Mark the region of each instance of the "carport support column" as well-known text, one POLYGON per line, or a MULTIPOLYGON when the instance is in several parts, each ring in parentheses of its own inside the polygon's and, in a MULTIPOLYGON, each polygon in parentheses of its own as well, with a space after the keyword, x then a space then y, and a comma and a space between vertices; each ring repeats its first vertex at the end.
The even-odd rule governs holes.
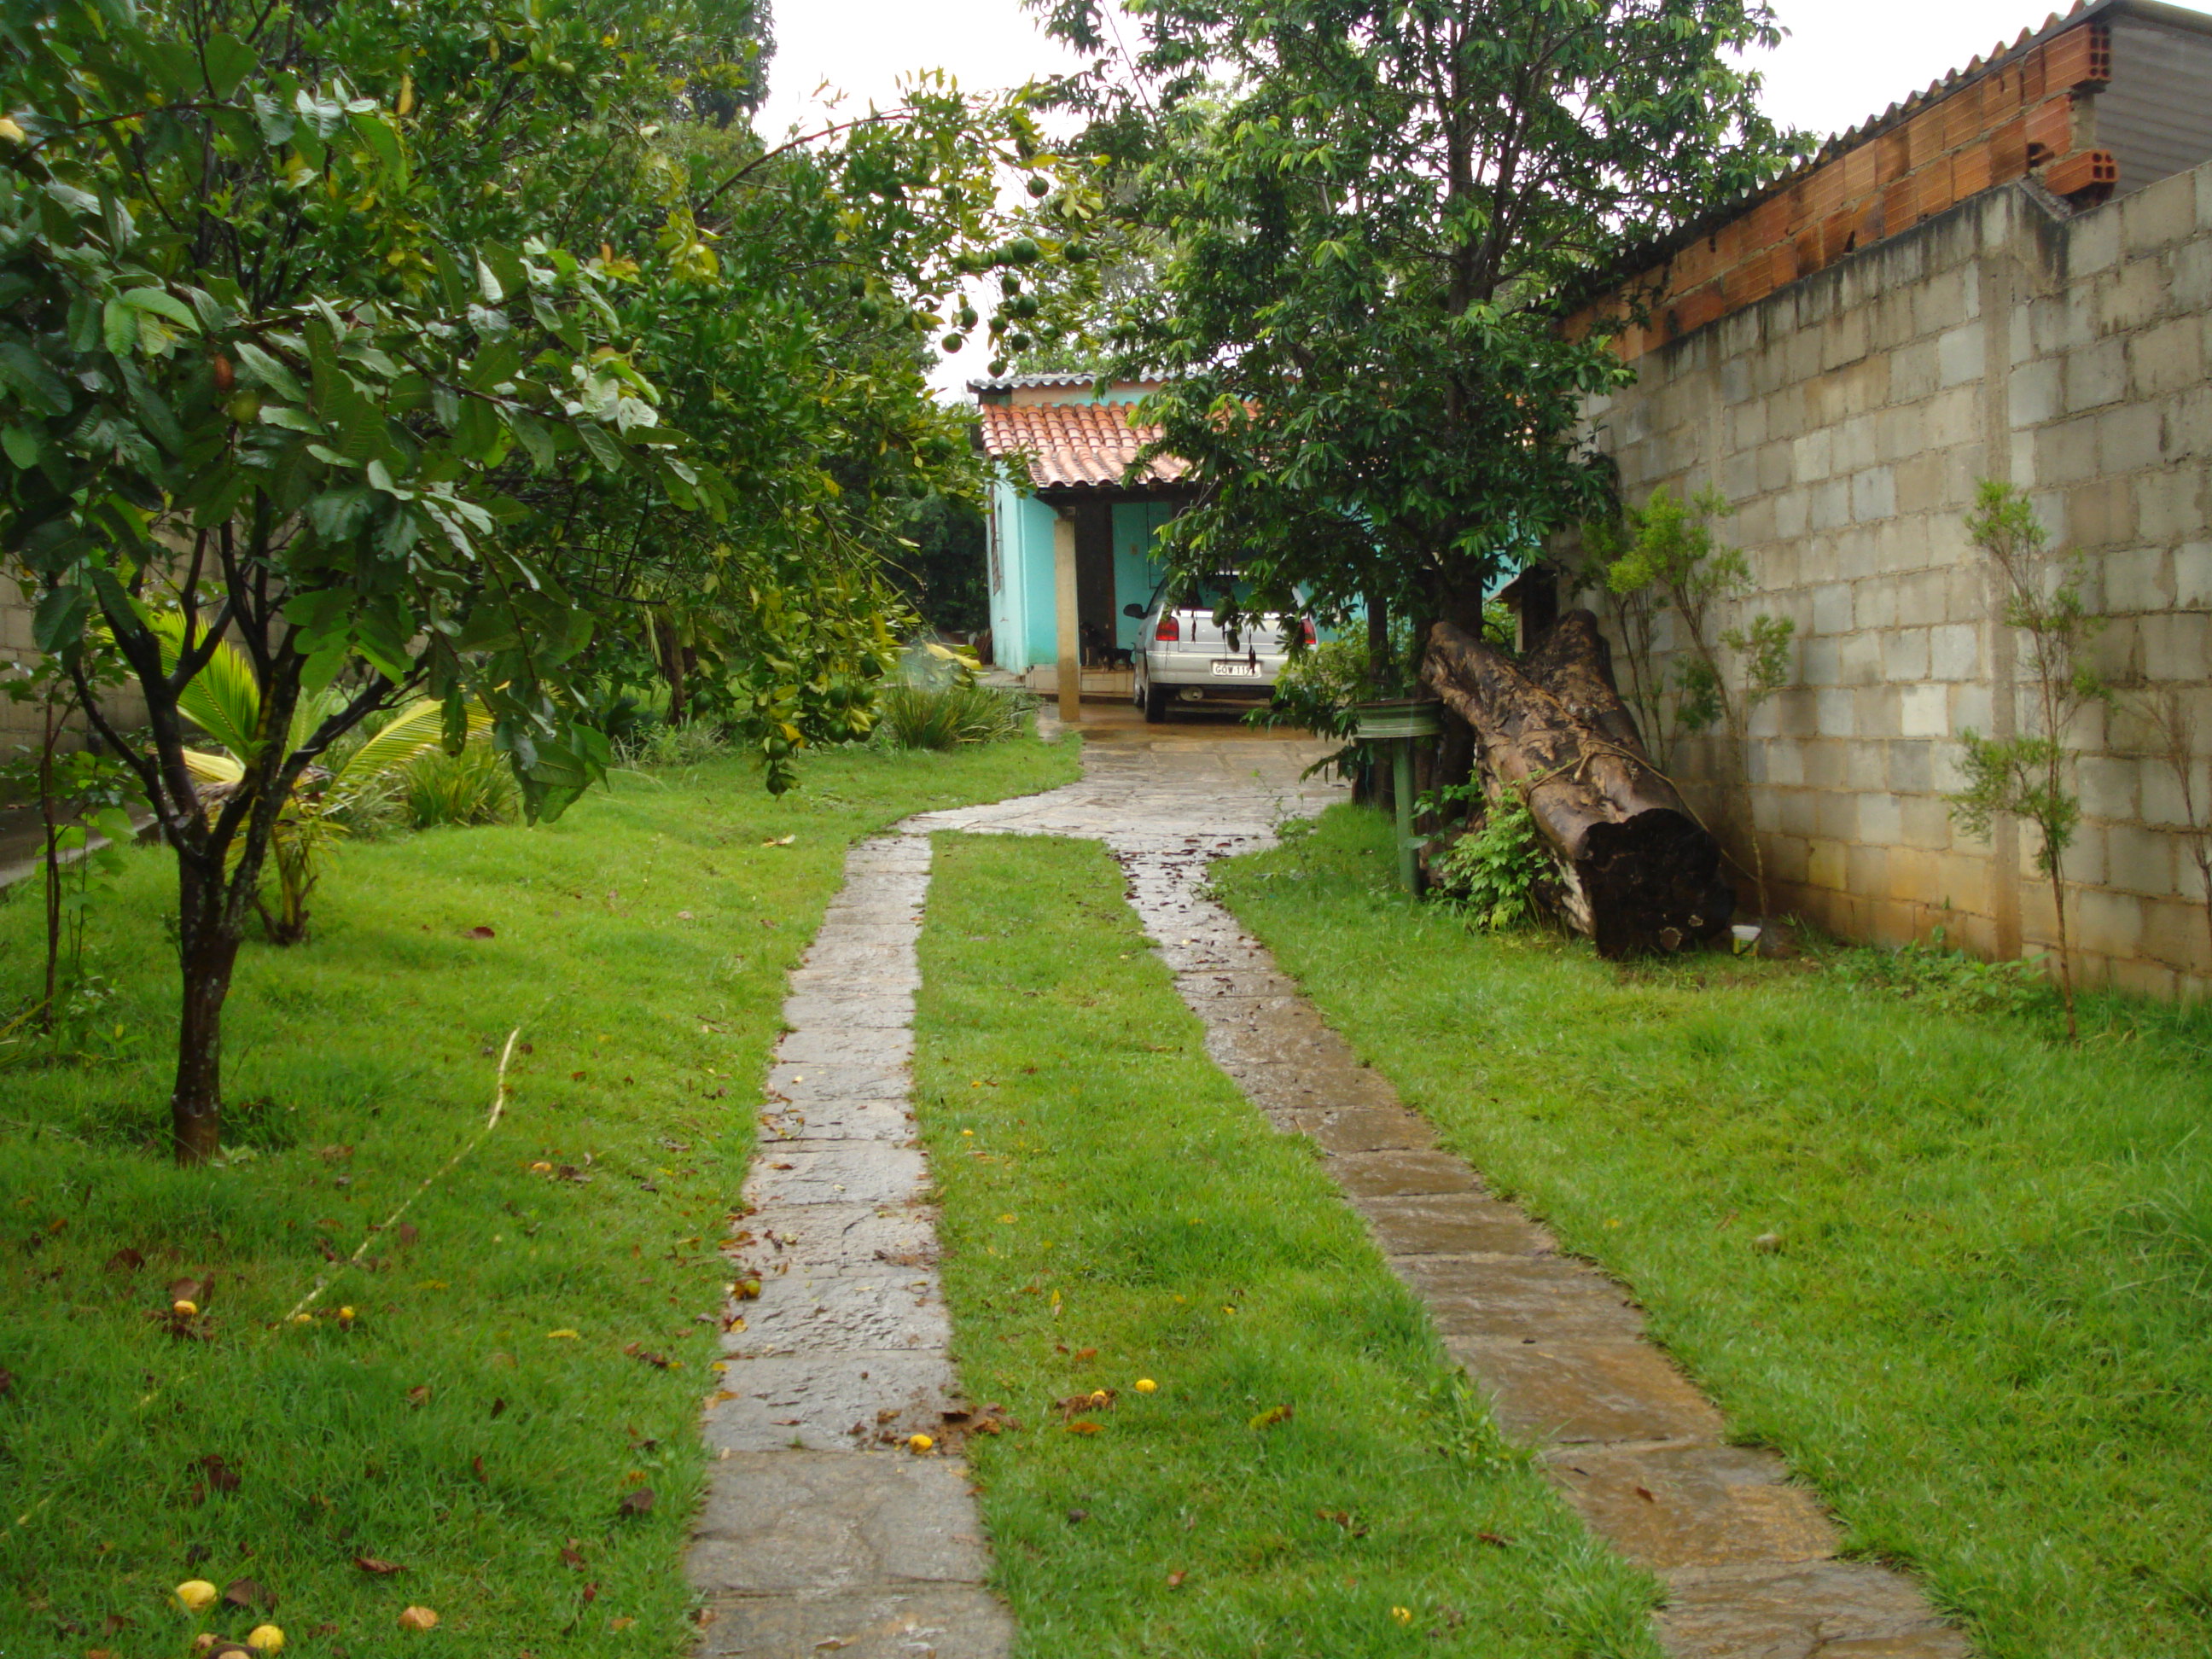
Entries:
POLYGON ((1075 520, 1068 509, 1058 508, 1053 528, 1055 601, 1057 678, 1059 714, 1063 723, 1074 724, 1081 721, 1080 695, 1081 660, 1076 532, 1075 520))

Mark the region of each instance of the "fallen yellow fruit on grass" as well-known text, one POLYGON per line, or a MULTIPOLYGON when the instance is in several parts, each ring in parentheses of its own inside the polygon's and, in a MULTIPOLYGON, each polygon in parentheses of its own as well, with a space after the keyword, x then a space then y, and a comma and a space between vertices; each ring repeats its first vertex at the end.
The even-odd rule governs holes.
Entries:
POLYGON ((1148 1395, 1156 1392, 1158 1386, 1155 1381, 1150 1378, 1139 1378, 1133 1385, 1137 1392, 1148 1395))
POLYGON ((265 1624, 254 1628, 246 1638, 246 1645, 260 1653, 273 1654, 280 1652, 285 1645, 285 1638, 282 1629, 271 1624, 265 1624))
POLYGON ((398 1615, 398 1623, 402 1629, 415 1632, 426 1632, 434 1627, 439 1621, 439 1615, 433 1610, 421 1606, 409 1606, 398 1615))
POLYGON ((209 1581, 194 1579, 179 1583, 173 1592, 177 1600, 190 1612, 200 1612, 217 1600, 219 1593, 217 1587, 209 1581))
POLYGON ((918 1455, 927 1453, 933 1448, 934 1442, 931 1436, 918 1432, 909 1437, 907 1444, 911 1452, 918 1455))
POLYGON ((1411 1609, 1399 1605, 1391 1608, 1391 1616, 1400 1625, 1410 1625, 1413 1621, 1413 1615, 1411 1609))
POLYGON ((172 1312, 179 1316, 189 1318, 197 1316, 199 1311, 197 1303, 188 1299, 178 1299, 172 1304, 172 1312))

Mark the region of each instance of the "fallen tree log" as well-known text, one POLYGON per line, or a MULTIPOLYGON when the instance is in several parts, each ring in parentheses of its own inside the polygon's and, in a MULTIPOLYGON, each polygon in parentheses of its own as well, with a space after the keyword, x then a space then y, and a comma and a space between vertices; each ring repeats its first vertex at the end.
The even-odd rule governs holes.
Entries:
POLYGON ((1734 908, 1733 890, 1722 874, 1720 848, 1645 753, 1635 721, 1613 686, 1606 645, 1590 612, 1569 612, 1522 667, 1453 623, 1440 621, 1431 632, 1423 676, 1474 729, 1488 776, 1523 795, 1565 888, 1562 912, 1607 957, 1680 951, 1723 932, 1734 908))

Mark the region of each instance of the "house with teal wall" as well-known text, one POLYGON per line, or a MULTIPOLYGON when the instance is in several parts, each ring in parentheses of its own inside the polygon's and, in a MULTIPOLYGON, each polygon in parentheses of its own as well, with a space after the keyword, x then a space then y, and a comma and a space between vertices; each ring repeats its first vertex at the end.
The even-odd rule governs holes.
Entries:
POLYGON ((1032 374, 969 382, 978 406, 977 444, 985 454, 1008 464, 992 490, 988 515, 987 566, 993 662, 1002 669, 1032 678, 1041 690, 1071 651, 1082 667, 1085 690, 1111 694, 1116 671, 1135 643, 1139 623, 1124 613, 1128 605, 1148 605, 1165 572, 1154 550, 1158 532, 1190 497, 1181 460, 1157 455, 1133 473, 1141 450, 1158 433, 1131 420, 1133 407, 1152 386, 1142 382, 1101 382, 1085 374, 1032 374))

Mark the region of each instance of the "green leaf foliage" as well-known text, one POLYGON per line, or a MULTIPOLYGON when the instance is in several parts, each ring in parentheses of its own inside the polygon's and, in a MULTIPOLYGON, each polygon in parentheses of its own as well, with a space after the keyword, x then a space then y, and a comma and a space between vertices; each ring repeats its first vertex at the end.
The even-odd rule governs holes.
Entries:
POLYGON ((959 419, 929 396, 926 342, 963 277, 1005 245, 992 184, 999 167, 1042 153, 1024 97, 973 98, 925 76, 900 107, 787 146, 766 144, 738 118, 757 99, 763 15, 750 0, 620 0, 585 9, 507 0, 265 6, 249 0, 155 0, 138 6, 28 0, 0 14, 0 104, 21 137, 0 137, 0 551, 37 595, 40 646, 70 665, 109 635, 133 683, 90 711, 131 763, 180 860, 180 946, 188 975, 221 984, 294 784, 359 722, 417 699, 483 704, 531 815, 551 817, 605 775, 609 747, 590 714, 625 682, 651 678, 750 738, 781 788, 799 748, 863 735, 905 615, 878 567, 915 497, 981 487, 959 419), (234 646, 253 681, 261 726, 234 787, 204 797, 184 761, 193 664, 164 656, 156 618, 197 614, 234 646), (293 742, 295 712, 328 688, 338 694, 293 742), (118 729, 144 708, 143 742, 118 729))
MULTIPOLYGON (((1175 554, 1194 570, 1236 565, 1252 580, 1254 610, 1308 607, 1334 623, 1367 601, 1479 629, 1484 591, 1496 574, 1610 497, 1611 482, 1581 422, 1586 400, 1631 378, 1601 333, 1571 337, 1561 313, 1630 249, 1764 182, 1798 149, 1758 112, 1755 79, 1736 54, 1776 39, 1771 10, 1758 0, 1427 0, 1408 5, 1163 0, 1141 10, 1140 89, 1118 93, 1104 77, 1080 88, 1095 119, 1086 142, 1109 171, 1126 247, 1158 276, 1105 303, 1105 327, 1124 373, 1168 377, 1147 407, 1164 426, 1163 447, 1189 460, 1203 496, 1171 529, 1175 554)), ((1057 0, 1047 9, 1055 31, 1074 45, 1105 39, 1096 0, 1057 0)))

